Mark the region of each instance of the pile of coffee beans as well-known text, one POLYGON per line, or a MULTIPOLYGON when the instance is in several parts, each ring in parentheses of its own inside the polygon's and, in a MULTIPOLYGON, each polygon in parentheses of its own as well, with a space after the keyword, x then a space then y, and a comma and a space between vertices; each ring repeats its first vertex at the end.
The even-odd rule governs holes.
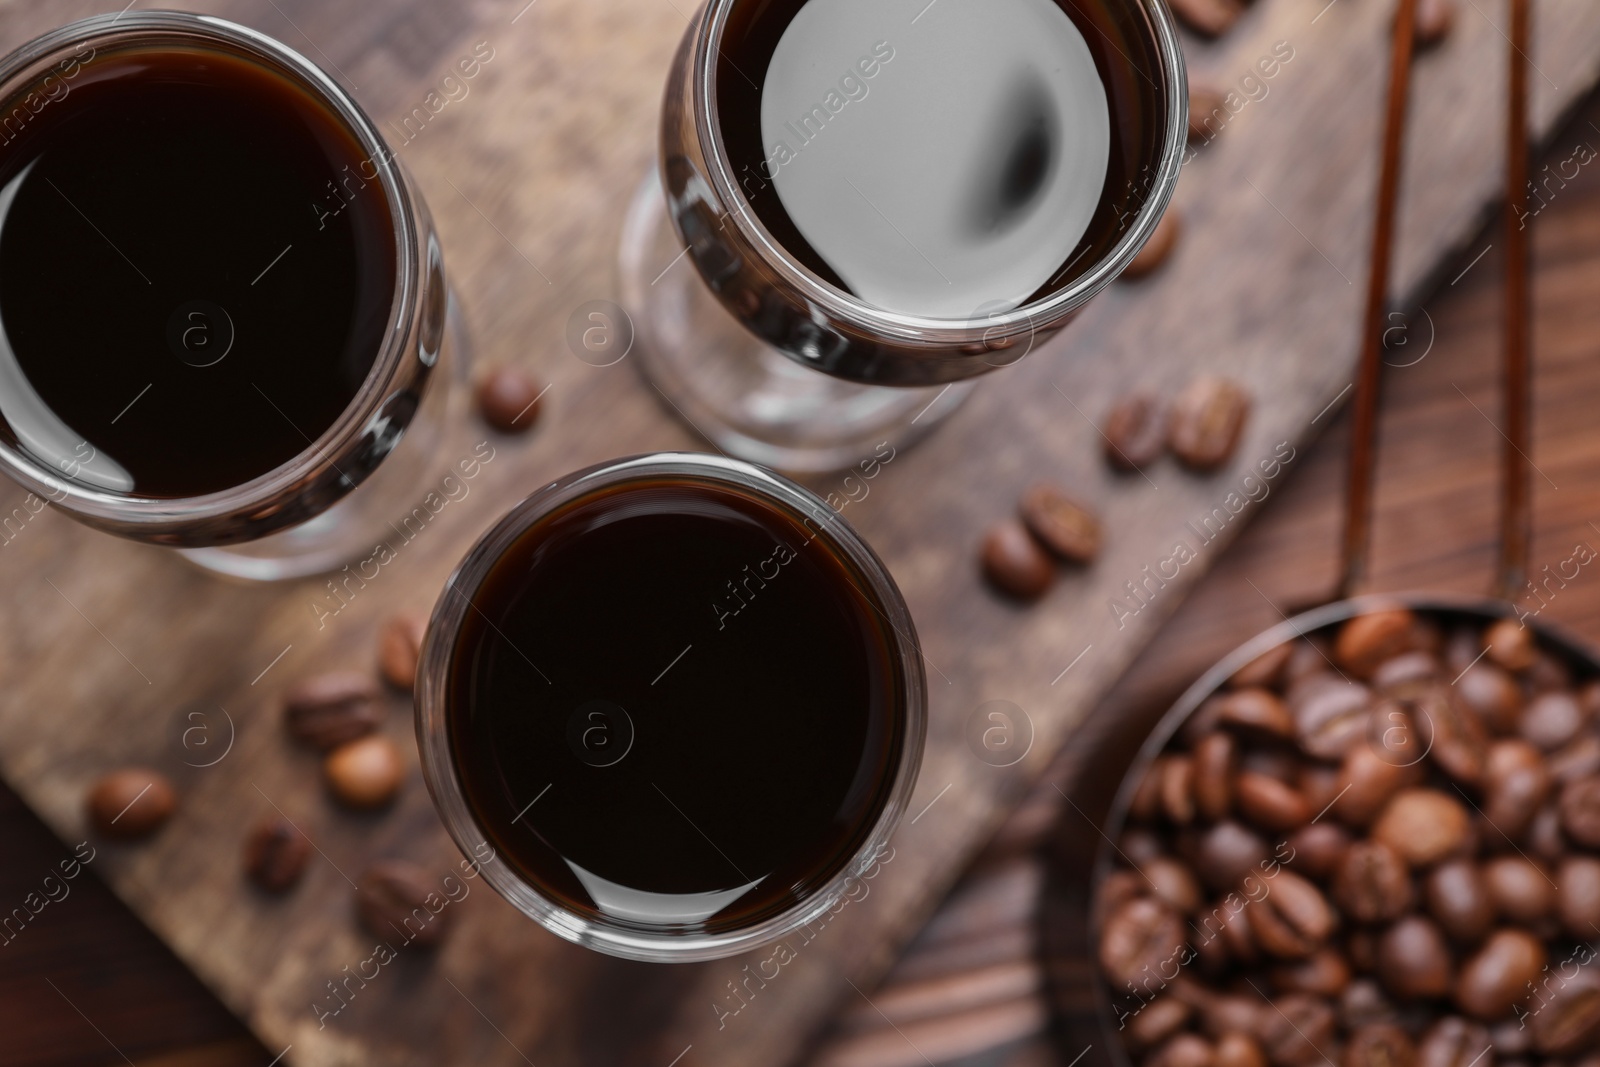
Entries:
POLYGON ((1141 1067, 1595 1067, 1600 1058, 1600 845, 1600 685, 1514 619, 1424 615, 1392 606, 1265 652, 1199 706, 1143 776, 1115 842, 1117 865, 1096 889, 1098 959, 1121 1042, 1141 1067))

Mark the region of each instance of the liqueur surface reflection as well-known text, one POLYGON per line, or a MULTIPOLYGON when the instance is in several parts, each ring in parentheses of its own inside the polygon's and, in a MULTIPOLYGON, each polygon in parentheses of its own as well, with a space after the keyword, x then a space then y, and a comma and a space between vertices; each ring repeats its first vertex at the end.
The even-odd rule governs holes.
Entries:
POLYGON ((38 91, 47 101, 24 125, 7 124, 0 142, 0 435, 52 469, 111 493, 166 499, 224 491, 269 472, 302 453, 335 423, 359 391, 384 338, 395 287, 396 251, 390 205, 355 135, 297 80, 221 47, 131 45, 88 58, 67 81, 57 77, 38 91))
POLYGON ((791 511, 735 485, 657 476, 598 489, 547 514, 520 535, 471 594, 473 606, 451 648, 446 711, 452 760, 469 808, 495 848, 546 896, 576 913, 657 931, 714 932, 749 926, 781 913, 834 878, 863 845, 888 802, 908 739, 906 682, 893 631, 866 575, 791 511))

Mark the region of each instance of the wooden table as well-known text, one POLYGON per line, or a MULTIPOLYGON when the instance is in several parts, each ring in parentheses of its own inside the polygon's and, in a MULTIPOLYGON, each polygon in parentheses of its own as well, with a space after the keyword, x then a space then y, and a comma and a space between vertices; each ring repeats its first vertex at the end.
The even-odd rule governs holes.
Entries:
MULTIPOLYGON (((1365 235, 1380 83, 1363 75, 1382 46, 1387 12, 1380 5, 1261 0, 1234 36, 1194 56, 1229 82, 1279 40, 1294 40, 1301 59, 1188 172, 1179 193, 1190 237, 1160 278, 1107 295, 1059 344, 997 377, 851 517, 884 553, 916 612, 938 692, 928 761, 914 806, 928 813, 897 840, 898 864, 751 1016, 718 1038, 708 1003, 741 962, 672 971, 626 966, 558 946, 495 899, 476 896, 453 952, 377 991, 335 1043, 318 1036, 305 1003, 354 946, 347 887, 324 868, 281 913, 242 893, 235 863, 254 785, 292 805, 343 867, 388 854, 448 863, 452 854, 415 783, 393 815, 369 822, 337 816, 316 795, 314 767, 289 753, 276 722, 275 688, 306 670, 370 661, 372 626, 394 607, 426 604, 461 548, 511 500, 562 470, 620 451, 690 443, 630 374, 591 369, 562 352, 558 334, 572 306, 606 295, 620 202, 645 164, 659 72, 684 23, 670 2, 327 6, 240 1, 209 6, 274 33, 345 71, 378 115, 400 113, 458 53, 491 36, 499 56, 471 97, 406 151, 440 223, 483 357, 524 360, 552 380, 552 415, 530 443, 504 445, 508 460, 395 581, 374 590, 328 635, 308 637, 307 587, 267 590, 222 588, 155 551, 96 537, 47 512, 4 550, 0 768, 60 836, 80 840, 82 788, 107 765, 138 758, 174 770, 187 797, 176 823, 148 848, 108 851, 94 867, 274 1048, 246 1043, 177 971, 106 897, 84 887, 0 952, 0 1062, 267 1062, 291 1041, 305 1062, 669 1063, 767 1063, 800 1056, 830 1012, 846 1011, 816 1055, 829 1064, 889 1063, 925 1046, 950 1055, 1035 1032, 1044 1019, 1027 956, 974 963, 971 946, 1017 945, 970 921, 998 907, 1026 929, 1031 863, 1017 854, 1050 820, 1047 805, 1028 804, 979 879, 880 994, 867 991, 974 854, 1201 574, 1195 567, 1124 631, 1109 622, 1105 602, 1278 441, 1307 442, 1348 380, 1365 235), (1153 470, 1155 489, 1102 471, 1090 414, 1137 380, 1175 387, 1198 369, 1224 369, 1248 382, 1261 399, 1237 467, 1208 480, 1153 470), (969 556, 982 527, 1039 476, 1058 478, 1097 501, 1117 534, 1104 560, 1028 612, 994 600, 974 577, 969 556), (1031 709, 1037 751, 1006 775, 976 762, 960 738, 972 708, 999 695, 1031 709), (237 754, 209 774, 184 771, 174 729, 197 702, 229 705, 242 723, 237 754), (992 964, 980 991, 955 983, 975 1021, 914 984, 992 964), (529 259, 559 265, 546 292, 529 259), (284 651, 263 689, 249 681, 284 651), (122 654, 152 673, 143 687, 122 654), (443 1041, 448 1057, 411 1046, 443 1041)), ((1492 292, 1492 251, 1452 290, 1459 322, 1431 356, 1389 398, 1407 430, 1379 506, 1412 489, 1452 518, 1451 530, 1395 512, 1379 526, 1380 573, 1476 589, 1486 569, 1493 430, 1434 374, 1487 405, 1489 356, 1473 376, 1440 355, 1494 349, 1466 294, 1492 292)), ((1488 15, 1465 13, 1458 35, 1421 70, 1397 296, 1415 295, 1472 236, 1496 181, 1494 80, 1503 45, 1488 15)), ((1245 549, 1228 555, 1208 590, 1112 695, 1108 715, 1165 700, 1163 687, 1274 618, 1275 607, 1330 574, 1333 461, 1325 441, 1265 507, 1245 549), (1258 568, 1265 597, 1236 591, 1258 568)), ((1560 80, 1537 90, 1541 129, 1596 76, 1600 20, 1574 0, 1546 8, 1537 62, 1560 80)), ((1586 381, 1575 330, 1541 384, 1541 446, 1582 486, 1586 381)), ((3 867, 6 890, 24 894, 53 852, 17 812, 19 842, 3 867)), ((0 4, 6 46, 80 7, 0 4)), ((1563 265, 1599 243, 1592 200, 1587 241, 1570 236, 1563 265)), ((1551 220, 1585 206, 1576 183, 1547 209, 1551 220)), ((1569 304, 1585 296, 1574 266, 1559 283, 1569 304)), ((1580 505, 1550 535, 1567 549, 1580 505)))

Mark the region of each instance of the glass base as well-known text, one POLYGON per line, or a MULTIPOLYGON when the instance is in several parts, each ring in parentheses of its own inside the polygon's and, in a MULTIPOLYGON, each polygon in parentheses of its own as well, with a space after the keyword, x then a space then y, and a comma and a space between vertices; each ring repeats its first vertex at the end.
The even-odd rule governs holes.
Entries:
POLYGON ((634 322, 636 358, 641 371, 685 422, 727 454, 779 470, 797 473, 819 473, 845 469, 868 457, 886 440, 900 450, 914 443, 960 406, 975 383, 909 388, 866 385, 837 379, 802 365, 753 336, 720 304, 696 271, 670 221, 657 168, 652 168, 635 195, 624 224, 619 262, 624 303, 634 322))
POLYGON ((424 398, 401 440, 366 481, 321 515, 276 534, 238 545, 178 550, 178 554, 200 568, 227 577, 256 582, 290 580, 325 573, 372 554, 376 546, 395 535, 392 525, 426 492, 435 474, 443 471, 450 452, 444 447, 448 433, 465 418, 470 347, 453 292, 449 297, 444 340, 424 398))

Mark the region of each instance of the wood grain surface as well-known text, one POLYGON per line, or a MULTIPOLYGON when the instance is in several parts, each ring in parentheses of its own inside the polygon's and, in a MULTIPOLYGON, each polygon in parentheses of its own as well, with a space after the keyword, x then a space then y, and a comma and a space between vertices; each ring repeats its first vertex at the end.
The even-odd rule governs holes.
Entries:
MULTIPOLYGON (((1370 205, 1387 4, 1259 0, 1234 34, 1194 55, 1216 80, 1235 84, 1282 40, 1295 55, 1186 172, 1178 194, 1188 236, 1166 272, 1103 297, 1061 341, 990 380, 940 433, 884 470, 870 497, 845 511, 887 559, 918 620, 934 691, 929 751, 913 812, 867 898, 847 908, 732 1017, 714 1009, 764 956, 675 969, 620 963, 558 943, 481 888, 459 906, 457 935, 432 958, 408 951, 320 1023, 316 1003, 372 949, 350 920, 350 879, 375 858, 401 855, 444 873, 457 861, 413 770, 404 800, 387 816, 350 817, 321 796, 314 761, 288 746, 277 717, 281 688, 311 670, 371 663, 374 626, 393 609, 425 607, 471 538, 520 496, 567 469, 622 453, 695 444, 625 365, 597 370, 572 357, 561 339, 568 314, 587 299, 616 296, 611 264, 623 203, 648 163, 661 76, 687 15, 670 1, 361 6, 239 2, 207 7, 281 37, 340 72, 380 121, 406 113, 479 40, 496 52, 466 99, 452 104, 401 152, 437 217, 480 360, 520 360, 552 384, 544 423, 528 441, 494 440, 497 461, 383 577, 319 631, 316 581, 272 589, 222 585, 159 551, 95 536, 47 510, 4 544, 0 645, 0 771, 66 842, 85 838, 80 802, 87 783, 111 765, 141 761, 167 770, 186 794, 178 818, 149 846, 101 848, 93 868, 278 1053, 295 1063, 779 1064, 802 1057, 830 1012, 864 996, 985 840, 1249 516, 1249 508, 1120 628, 1106 605, 1216 508, 1283 442, 1300 447, 1348 382, 1370 205), (1164 464, 1129 480, 1104 473, 1091 417, 1135 382, 1173 389, 1203 369, 1245 380, 1260 400, 1235 465, 1202 480, 1164 464), (1039 477, 1057 479, 1098 504, 1115 535, 1103 559, 1027 611, 996 600, 977 581, 970 554, 984 526, 1039 477), (314 838, 324 859, 289 900, 271 903, 246 891, 237 869, 243 827, 277 805, 314 838), (974 709, 996 698, 1025 708, 1035 736, 1027 759, 1005 770, 980 762, 963 739, 974 709), (224 707, 235 733, 226 759, 202 769, 182 738, 196 711, 222 736, 224 707)), ((1482 0, 1447 45, 1419 62, 1395 298, 1403 306, 1475 235, 1497 185, 1502 4, 1482 0)), ((1535 55, 1536 130, 1543 131, 1594 81, 1600 54, 1600 11, 1579 0, 1541 6, 1535 55)), ((1038 1028, 1037 970, 997 957, 979 985, 959 992, 999 1038, 1038 1028)), ((89 7, 13 2, 0 6, 4 47, 89 7)), ((1448 438, 1416 446, 1423 457, 1459 474, 1473 451, 1448 438)), ((1254 563, 1292 557, 1297 578, 1310 573, 1305 545, 1257 545, 1254 563)), ((927 1012, 927 990, 890 1001, 897 1013, 927 1012)), ((396 697, 389 731, 409 737, 405 702, 396 697)), ((455 444, 464 454, 483 432, 463 426, 455 444)), ((1211 617, 1198 626, 1210 640, 1227 628, 1211 617)), ((870 1030, 865 1012, 841 1024, 870 1030)))

